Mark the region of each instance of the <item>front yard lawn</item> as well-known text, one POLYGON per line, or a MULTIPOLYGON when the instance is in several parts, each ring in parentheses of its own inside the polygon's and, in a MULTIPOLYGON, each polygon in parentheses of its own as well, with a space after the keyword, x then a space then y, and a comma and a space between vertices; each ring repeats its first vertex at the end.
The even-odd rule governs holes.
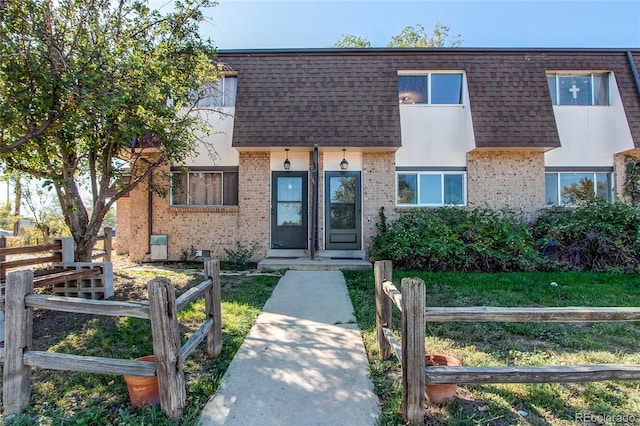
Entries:
MULTIPOLYGON (((448 323, 428 324, 425 341, 427 353, 445 353, 461 359, 463 365, 476 366, 516 365, 524 366, 584 364, 599 363, 640 364, 640 323, 448 323)), ((468 425, 472 424, 493 425, 563 425, 586 424, 579 419, 588 419, 595 424, 624 424, 610 421, 628 419, 632 425, 640 422, 640 382, 596 382, 580 384, 522 384, 460 385, 456 398, 441 407, 426 406, 424 425, 468 425)), ((509 306, 532 307, 572 306, 640 306, 640 274, 578 273, 431 273, 395 270, 393 280, 397 287, 403 277, 420 277, 427 283, 427 306, 509 306)), ((373 273, 344 271, 358 323, 363 334, 371 365, 371 374, 382 405, 381 425, 401 424, 401 392, 399 364, 395 358, 387 361, 379 361, 375 338, 375 306, 373 273)), ((400 313, 394 309, 394 330, 400 330, 400 313)))

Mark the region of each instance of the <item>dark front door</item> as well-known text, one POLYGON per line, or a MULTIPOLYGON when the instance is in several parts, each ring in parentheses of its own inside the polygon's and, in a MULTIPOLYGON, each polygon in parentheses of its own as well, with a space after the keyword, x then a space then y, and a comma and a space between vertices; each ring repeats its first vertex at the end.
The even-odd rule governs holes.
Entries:
POLYGON ((271 249, 306 249, 308 237, 308 181, 307 172, 272 172, 271 233, 271 249))
POLYGON ((325 249, 330 250, 361 250, 361 203, 360 172, 327 172, 325 176, 325 214, 326 240, 325 249))

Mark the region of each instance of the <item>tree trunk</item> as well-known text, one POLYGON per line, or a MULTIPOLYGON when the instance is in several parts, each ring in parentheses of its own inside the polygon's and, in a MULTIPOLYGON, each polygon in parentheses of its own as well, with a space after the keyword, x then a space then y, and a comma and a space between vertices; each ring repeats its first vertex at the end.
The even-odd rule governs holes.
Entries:
POLYGON ((74 234, 75 252, 74 257, 76 262, 91 262, 92 251, 97 239, 97 231, 92 233, 88 232, 84 235, 79 236, 79 240, 74 234))
POLYGON ((77 262, 90 262, 93 248, 97 237, 97 229, 93 232, 86 208, 82 199, 76 182, 71 173, 66 178, 66 182, 61 185, 56 183, 56 190, 62 207, 65 220, 74 240, 75 246, 74 260, 77 262))

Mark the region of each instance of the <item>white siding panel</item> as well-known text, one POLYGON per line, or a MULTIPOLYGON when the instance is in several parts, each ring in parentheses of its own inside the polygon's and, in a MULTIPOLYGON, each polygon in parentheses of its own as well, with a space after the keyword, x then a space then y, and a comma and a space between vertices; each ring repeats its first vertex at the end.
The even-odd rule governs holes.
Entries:
POLYGON ((197 144, 197 152, 193 157, 189 158, 184 162, 186 166, 239 166, 239 153, 232 145, 234 118, 235 108, 221 108, 223 114, 211 111, 201 111, 203 119, 205 119, 210 130, 208 135, 200 135, 207 144, 197 144))
POLYGON ((466 153, 475 148, 475 142, 470 107, 466 106, 421 106, 400 106, 402 146, 396 153, 396 166, 434 166, 438 167, 455 166, 466 166, 466 153))

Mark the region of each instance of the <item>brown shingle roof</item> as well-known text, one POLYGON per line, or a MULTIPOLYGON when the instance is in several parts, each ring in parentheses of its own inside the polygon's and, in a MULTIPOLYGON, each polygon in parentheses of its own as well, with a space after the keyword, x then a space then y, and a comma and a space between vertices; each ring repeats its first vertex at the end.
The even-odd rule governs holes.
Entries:
MULTIPOLYGON (((477 148, 554 148, 560 144, 546 79, 546 70, 611 70, 615 73, 636 148, 640 146, 640 97, 624 50, 537 50, 433 49, 313 49, 298 50, 221 51, 218 58, 239 73, 233 145, 237 147, 310 146, 317 143, 322 146, 395 148, 401 145, 397 82, 397 70, 462 70, 466 71, 477 148)), ((635 61, 640 69, 640 52, 635 51, 635 61)))

